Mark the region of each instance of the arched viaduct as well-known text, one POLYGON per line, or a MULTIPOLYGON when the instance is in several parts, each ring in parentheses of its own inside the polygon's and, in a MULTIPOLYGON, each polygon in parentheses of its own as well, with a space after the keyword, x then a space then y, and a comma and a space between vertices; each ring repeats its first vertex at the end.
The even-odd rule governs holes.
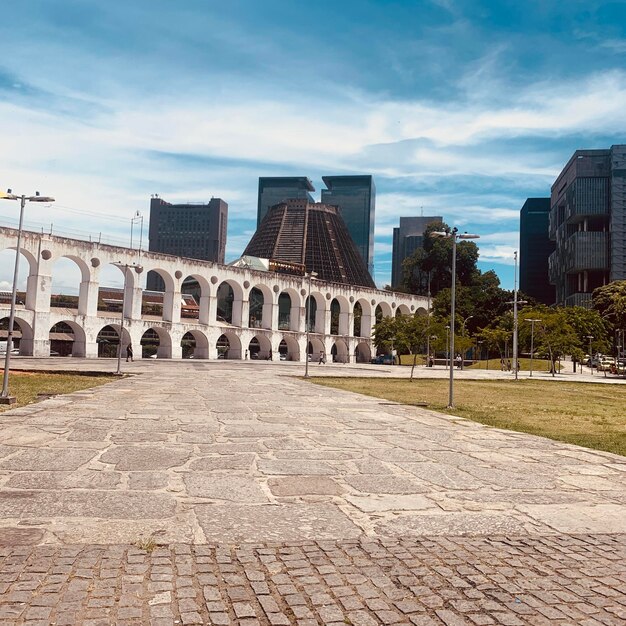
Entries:
MULTIPOLYGON (((43 357, 50 355, 50 330, 63 321, 73 332, 72 356, 96 358, 102 329, 107 328, 119 337, 121 312, 99 310, 100 273, 108 265, 114 265, 125 279, 123 348, 131 341, 137 356, 142 356, 138 348, 150 335, 158 358, 181 358, 183 342, 191 346, 194 358, 213 359, 218 357, 240 359, 250 357, 304 361, 307 350, 305 325, 309 287, 307 278, 226 266, 214 263, 149 252, 141 252, 140 263, 137 250, 25 231, 22 239, 21 260, 28 268, 25 300, 17 305, 16 320, 22 333, 20 355, 43 357), (77 308, 61 308, 51 305, 52 276, 55 262, 63 257, 72 260, 80 270, 77 308), (159 315, 143 314, 141 278, 149 271, 158 272, 165 284, 162 311, 159 315), (199 308, 193 320, 181 316, 181 288, 183 281, 191 276, 199 286, 199 308)), ((377 317, 403 314, 426 313, 426 299, 417 296, 314 280, 311 284, 311 317, 309 337, 311 358, 316 359, 322 352, 340 362, 368 361, 373 352, 372 329, 377 317)), ((16 249, 17 230, 0 226, 0 250, 16 249)), ((0 304, 0 319, 9 316, 9 304, 0 304)))

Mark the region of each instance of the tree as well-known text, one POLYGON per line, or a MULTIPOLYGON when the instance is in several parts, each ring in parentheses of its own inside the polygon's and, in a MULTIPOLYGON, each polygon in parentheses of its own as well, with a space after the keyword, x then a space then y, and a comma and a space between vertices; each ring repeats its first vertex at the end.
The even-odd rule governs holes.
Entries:
MULTIPOLYGON (((420 295, 427 295, 430 286, 430 292, 434 295, 446 287, 451 287, 452 238, 432 238, 431 233, 438 231, 450 231, 449 225, 433 222, 426 227, 423 238, 423 246, 417 250, 403 261, 403 285, 408 292, 420 295)), ((469 285, 481 274, 476 265, 479 256, 477 244, 470 241, 462 241, 457 244, 457 263, 456 270, 458 282, 462 285, 469 285)))
POLYGON ((592 303, 593 307, 612 327, 614 331, 626 330, 626 280, 621 281, 614 281, 605 286, 595 289, 592 295, 592 303))

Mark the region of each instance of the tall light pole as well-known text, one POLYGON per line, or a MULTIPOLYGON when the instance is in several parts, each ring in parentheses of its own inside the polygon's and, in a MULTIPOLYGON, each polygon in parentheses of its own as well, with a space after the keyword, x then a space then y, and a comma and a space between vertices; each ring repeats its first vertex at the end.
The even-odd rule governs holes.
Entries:
POLYGON ((455 302, 456 280, 456 247, 458 239, 478 239, 479 235, 464 233, 458 235, 458 230, 455 226, 451 231, 436 231, 431 233, 431 236, 437 238, 448 238, 452 239, 452 263, 451 286, 451 308, 450 331, 450 351, 449 374, 449 397, 448 408, 454 408, 454 364, 453 366, 454 350, 455 318, 455 302))
POLYGON ((429 270, 428 273, 427 298, 427 341, 426 350, 427 354, 426 359, 426 366, 428 366, 430 358, 430 331, 429 333, 430 325, 430 318, 431 296, 431 270, 429 270))
POLYGON ((589 365, 591 372, 592 376, 593 374, 593 362, 592 345, 592 341, 595 337, 591 335, 586 336, 586 337, 589 341, 589 365))
POLYGON ((311 282, 313 278, 317 277, 318 274, 315 272, 309 272, 307 276, 308 276, 308 295, 306 311, 306 336, 305 359, 305 371, 304 378, 309 378, 309 355, 308 351, 309 343, 309 331, 311 312, 311 282))
POLYGON ((533 364, 534 342, 534 324, 542 320, 535 318, 528 318, 524 321, 531 323, 531 339, 530 362, 530 377, 534 376, 533 375, 533 364))
POLYGON ((449 365, 450 351, 450 326, 446 324, 446 367, 450 366, 449 365))
POLYGON ((52 197, 41 196, 39 192, 35 192, 34 196, 17 195, 12 193, 12 189, 8 189, 6 193, 0 193, 0 199, 15 200, 20 200, 20 211, 13 280, 6 348, 5 361, 3 375, 2 391, 0 395, 0 404, 12 404, 16 402, 15 396, 9 396, 8 389, 9 374, 11 353, 13 345, 14 322, 15 316, 17 285, 18 279, 24 211, 26 202, 41 202, 50 203, 55 201, 52 197))
POLYGON ((119 338, 117 353, 117 364, 116 375, 121 375, 122 346, 124 325, 126 310, 126 300, 127 278, 128 271, 132 266, 138 273, 142 269, 140 265, 133 263, 134 264, 122 263, 116 263, 117 267, 124 268, 123 292, 122 297, 122 307, 119 338))
POLYGON ((139 223, 140 225, 139 247, 138 250, 138 260, 140 263, 141 259, 143 228, 144 221, 143 214, 137 210, 134 215, 131 219, 130 247, 132 250, 133 246, 133 228, 135 223, 139 223))

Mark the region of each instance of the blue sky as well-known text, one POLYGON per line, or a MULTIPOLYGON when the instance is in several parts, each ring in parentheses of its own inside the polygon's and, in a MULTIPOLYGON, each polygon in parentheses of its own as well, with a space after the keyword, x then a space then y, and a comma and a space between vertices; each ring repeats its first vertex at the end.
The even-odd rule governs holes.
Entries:
MULTIPOLYGON (((30 193, 36 189, 58 199, 53 208, 33 204, 28 210, 27 226, 46 224, 69 234, 91 232, 121 243, 128 240, 131 217, 138 209, 148 216, 149 194, 158 193, 168 201, 206 201, 213 195, 229 202, 228 259, 238 257, 255 229, 257 178, 264 175, 308 175, 320 190, 322 174, 373 173, 377 187, 375 266, 378 285, 389 282, 391 266, 391 233, 400 216, 442 214, 449 224, 480 234, 481 269, 496 269, 505 287, 513 287, 513 252, 517 247, 520 209, 526 197, 549 195, 551 183, 576 148, 603 148, 626 141, 626 2, 484 1, 477 0, 385 1, 210 0, 109 2, 29 0, 11 3, 0 26, 0 186, 30 193)), ((0 223, 9 225, 17 219, 15 204, 1 202, 0 223)), ((10 278, 8 263, 0 263, 0 286, 10 278)))

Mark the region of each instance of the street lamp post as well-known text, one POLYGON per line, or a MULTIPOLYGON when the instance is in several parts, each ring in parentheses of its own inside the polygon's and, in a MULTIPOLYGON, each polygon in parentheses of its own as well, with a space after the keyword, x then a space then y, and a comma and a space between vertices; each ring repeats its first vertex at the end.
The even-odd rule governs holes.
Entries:
POLYGON ((143 228, 144 220, 143 215, 140 211, 136 211, 135 214, 131 220, 130 246, 131 250, 133 247, 133 230, 135 222, 140 224, 139 248, 138 249, 138 257, 139 263, 141 260, 142 242, 143 232, 143 228))
POLYGON ((456 248, 458 239, 478 239, 479 235, 464 233, 458 235, 458 230, 455 226, 451 231, 436 231, 431 233, 431 237, 442 238, 450 238, 452 242, 451 302, 450 335, 449 386, 449 397, 448 408, 454 408, 454 368, 453 364, 454 352, 455 312, 456 271, 456 248))
POLYGON ((593 362, 592 345, 592 341, 595 337, 591 335, 586 336, 586 337, 589 341, 589 366, 591 371, 591 375, 593 375, 593 362))
POLYGON ((446 324, 446 368, 449 367, 450 349, 450 326, 446 324))
POLYGON ((533 375, 533 366, 534 344, 534 324, 542 320, 535 318, 528 318, 524 321, 531 323, 531 339, 530 362, 530 377, 534 376, 533 375))
POLYGON ((306 311, 306 335, 305 358, 305 371, 304 378, 309 378, 309 355, 308 351, 309 343, 309 330, 311 311, 311 280, 319 275, 315 272, 308 272, 308 297, 306 311))
POLYGON ((13 345, 14 322, 15 318, 16 298, 22 235, 24 210, 26 202, 44 202, 49 203, 54 202, 54 198, 42 196, 37 191, 34 196, 15 195, 10 188, 6 193, 0 193, 0 199, 15 200, 20 200, 20 211, 13 280, 6 348, 5 361, 3 375, 2 391, 0 395, 0 404, 13 404, 16 400, 15 396, 10 396, 8 390, 9 375, 11 352, 13 345))

